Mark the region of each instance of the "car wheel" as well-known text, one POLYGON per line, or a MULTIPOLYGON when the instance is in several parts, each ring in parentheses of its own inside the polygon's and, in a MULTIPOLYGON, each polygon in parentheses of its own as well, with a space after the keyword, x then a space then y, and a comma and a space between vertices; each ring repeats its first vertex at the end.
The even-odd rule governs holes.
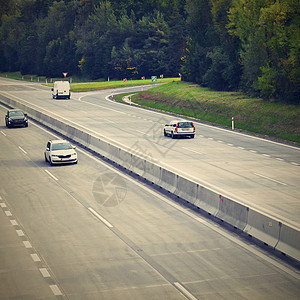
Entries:
POLYGON ((194 138, 194 135, 191 135, 191 138, 194 138))
POLYGON ((164 136, 167 136, 167 134, 165 130, 164 131, 164 136))
POLYGON ((51 158, 49 156, 49 162, 52 167, 53 164, 51 158))
POLYGON ((174 139, 175 137, 173 131, 171 133, 171 138, 174 139))
POLYGON ((28 123, 24 125, 26 126, 24 127, 28 127, 28 123))
POLYGON ((44 153, 45 161, 45 162, 49 162, 48 161, 46 154, 47 153, 44 153))

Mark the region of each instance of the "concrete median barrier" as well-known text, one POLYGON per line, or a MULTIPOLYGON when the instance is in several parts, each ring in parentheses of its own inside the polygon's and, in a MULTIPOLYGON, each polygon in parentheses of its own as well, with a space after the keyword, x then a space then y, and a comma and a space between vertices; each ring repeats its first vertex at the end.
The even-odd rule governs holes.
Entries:
POLYGON ((216 217, 220 219, 241 230, 245 230, 244 229, 247 223, 248 213, 248 207, 237 202, 220 195, 219 198, 219 210, 217 214, 216 213, 216 217))
POLYGON ((174 193, 177 187, 177 179, 178 175, 170 171, 163 168, 161 170, 161 176, 160 180, 158 184, 160 186, 166 190, 172 193, 174 193))
POLYGON ((128 170, 130 170, 132 163, 132 154, 125 150, 119 149, 119 161, 120 165, 128 170))
POLYGON ((139 157, 135 155, 132 155, 131 165, 129 170, 136 174, 140 176, 144 176, 145 172, 145 167, 146 163, 145 159, 139 157))
POLYGON ((178 196, 193 204, 196 202, 198 193, 198 184, 191 181, 183 177, 179 176, 178 175, 177 186, 175 193, 178 196))
POLYGON ((202 186, 198 186, 198 189, 197 198, 194 204, 194 205, 214 216, 216 216, 216 215, 219 210, 219 204, 220 200, 219 198, 219 194, 209 190, 202 186))
POLYGON ((282 252, 299 261, 300 261, 300 232, 294 228, 287 226, 284 224, 281 225, 280 236, 279 241, 275 248, 276 249, 282 252))
POLYGON ((109 158, 109 150, 110 144, 107 143, 103 141, 97 137, 90 135, 90 140, 89 149, 96 152, 97 153, 107 158, 109 158))
POLYGON ((115 146, 111 144, 109 144, 108 151, 108 158, 115 162, 115 163, 120 164, 120 160, 119 151, 120 151, 119 147, 115 146))
POLYGON ((104 138, 90 134, 81 128, 64 121, 62 118, 52 117, 50 113, 37 110, 30 106, 25 105, 7 97, 1 97, 0 101, 12 107, 19 108, 27 112, 29 117, 38 121, 101 155, 117 163, 131 171, 143 177, 149 181, 184 199, 212 215, 226 222, 278 250, 290 256, 295 259, 300 260, 300 231, 269 216, 227 197, 220 196, 220 194, 169 170, 148 158, 142 158, 138 151, 132 152, 139 149, 137 146, 130 150, 124 149, 107 142, 104 138))
POLYGON ((281 223, 272 218, 252 209, 249 209, 248 214, 248 219, 247 224, 244 229, 244 232, 258 239, 268 245, 274 248, 277 244, 279 240, 279 236, 281 223))
POLYGON ((145 169, 144 178, 151 182, 155 183, 153 184, 158 184, 160 180, 161 176, 161 167, 151 162, 147 161, 145 161, 145 169))

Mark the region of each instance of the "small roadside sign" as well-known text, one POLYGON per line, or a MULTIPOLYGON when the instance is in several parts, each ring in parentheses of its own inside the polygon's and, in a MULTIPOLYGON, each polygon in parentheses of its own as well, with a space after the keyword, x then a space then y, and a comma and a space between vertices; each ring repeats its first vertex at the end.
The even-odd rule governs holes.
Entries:
POLYGON ((152 82, 157 82, 157 76, 152 76, 151 79, 152 82))
POLYGON ((63 77, 66 77, 68 73, 66 72, 62 74, 65 76, 63 77))

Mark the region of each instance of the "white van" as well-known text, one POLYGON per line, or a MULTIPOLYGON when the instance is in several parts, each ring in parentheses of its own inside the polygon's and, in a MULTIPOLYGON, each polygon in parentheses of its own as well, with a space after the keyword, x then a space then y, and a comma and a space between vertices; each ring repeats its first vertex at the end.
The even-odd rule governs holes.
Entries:
POLYGON ((70 91, 70 83, 67 81, 55 81, 52 90, 52 98, 55 99, 61 98, 70 99, 71 94, 70 91))

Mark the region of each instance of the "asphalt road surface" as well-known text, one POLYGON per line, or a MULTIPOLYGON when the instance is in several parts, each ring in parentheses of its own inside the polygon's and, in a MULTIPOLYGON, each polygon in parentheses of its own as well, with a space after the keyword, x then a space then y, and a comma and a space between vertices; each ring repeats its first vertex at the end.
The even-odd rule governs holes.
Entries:
MULTIPOLYGON (((120 93, 122 89, 84 93, 73 93, 70 100, 52 100, 50 87, 43 87, 39 84, 0 79, 0 94, 34 106, 37 109, 48 113, 55 117, 62 119, 68 124, 74 124, 81 127, 85 130, 123 147, 134 153, 138 153, 147 159, 158 163, 185 176, 214 191, 258 210, 300 230, 299 216, 300 212, 300 189, 299 184, 300 148, 282 144, 229 130, 225 130, 196 122, 196 134, 195 139, 178 139, 174 140, 163 136, 163 126, 175 117, 106 100, 106 95, 120 93)), ((134 91, 134 88, 126 88, 126 92, 134 91)))
MULTIPOLYGON (((28 128, 4 128, 4 108, 0 109, 0 165, 0 299, 198 299, 300 299, 300 278, 299 271, 272 256, 260 249, 191 210, 130 177, 126 176, 85 151, 77 148, 80 162, 76 165, 49 166, 44 160, 43 152, 48 140, 56 136, 31 122, 28 128)), ((100 128, 104 127, 104 117, 95 117, 95 109, 87 105, 87 113, 77 111, 78 121, 85 123, 89 120, 100 128)), ((70 112, 61 108, 59 112, 67 118, 70 112)), ((126 122, 134 129, 134 124, 130 119, 126 122)), ((189 142, 193 140, 178 140, 175 144, 182 142, 189 142)), ((121 128, 114 125, 115 134, 121 128)), ((119 134, 123 142, 124 132, 119 134)), ((73 102, 83 105, 82 100, 73 102)), ((63 100, 59 105, 68 105, 63 100)), ((39 100, 48 103, 49 99, 39 100)))

